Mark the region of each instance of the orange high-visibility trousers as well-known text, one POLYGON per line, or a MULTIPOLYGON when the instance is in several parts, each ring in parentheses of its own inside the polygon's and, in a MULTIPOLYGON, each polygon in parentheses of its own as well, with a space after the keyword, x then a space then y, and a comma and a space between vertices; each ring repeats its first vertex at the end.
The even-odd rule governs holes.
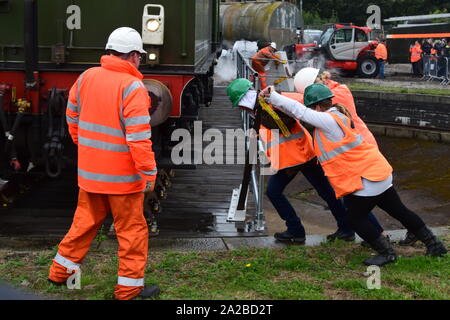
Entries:
POLYGON ((148 251, 148 228, 143 212, 144 193, 138 193, 123 195, 113 195, 89 193, 80 189, 77 207, 70 230, 59 245, 58 252, 53 261, 49 274, 49 279, 56 282, 65 282, 70 275, 67 270, 73 270, 80 266, 89 250, 90 246, 105 218, 108 213, 112 211, 119 247, 118 253, 119 259, 118 282, 115 288, 115 299, 126 300, 130 299, 138 295, 144 286, 144 275, 148 251))
POLYGON ((265 72, 263 73, 259 73, 259 77, 261 85, 261 89, 265 89, 267 86, 267 77, 266 79, 267 74, 265 72))
POLYGON ((266 63, 262 60, 253 59, 252 62, 252 68, 258 73, 260 82, 261 84, 261 89, 265 89, 267 86, 267 80, 266 76, 267 76, 265 69, 265 65, 267 65, 267 61, 266 63))

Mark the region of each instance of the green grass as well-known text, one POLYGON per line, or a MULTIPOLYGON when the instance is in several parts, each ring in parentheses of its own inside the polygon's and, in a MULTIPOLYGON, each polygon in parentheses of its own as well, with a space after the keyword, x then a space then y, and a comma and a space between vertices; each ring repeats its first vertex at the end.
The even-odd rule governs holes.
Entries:
POLYGON ((404 300, 409 298, 405 295, 395 291, 391 288, 383 287, 379 289, 368 290, 366 282, 363 280, 359 280, 351 279, 349 280, 339 280, 333 283, 336 288, 348 290, 359 298, 365 299, 376 300, 404 300))
POLYGON ((378 86, 371 84, 353 83, 346 85, 352 90, 360 90, 375 91, 386 92, 403 93, 420 94, 435 95, 439 95, 450 96, 450 89, 443 89, 421 88, 410 88, 390 87, 386 87, 378 86))
MULTIPOLYGON (((450 296, 450 258, 447 256, 440 258, 423 257, 424 248, 413 249, 396 247, 400 257, 396 263, 381 268, 381 290, 368 290, 366 283, 367 279, 364 275, 366 268, 361 262, 371 255, 371 251, 356 244, 337 241, 332 244, 325 244, 315 247, 292 246, 281 249, 260 249, 252 248, 233 251, 207 252, 150 252, 146 273, 146 285, 158 284, 162 291, 160 299, 185 299, 189 300, 204 299, 238 299, 242 300, 265 299, 300 299, 308 300, 337 299, 431 299, 448 300, 450 296)), ((115 250, 107 249, 97 249, 90 252, 82 265, 82 290, 69 290, 64 287, 56 287, 46 281, 49 267, 56 249, 22 253, 0 250, 0 279, 8 280, 16 286, 28 289, 50 298, 75 299, 112 299, 118 265, 118 261, 115 250)), ((450 237, 445 239, 448 246, 450 237)))

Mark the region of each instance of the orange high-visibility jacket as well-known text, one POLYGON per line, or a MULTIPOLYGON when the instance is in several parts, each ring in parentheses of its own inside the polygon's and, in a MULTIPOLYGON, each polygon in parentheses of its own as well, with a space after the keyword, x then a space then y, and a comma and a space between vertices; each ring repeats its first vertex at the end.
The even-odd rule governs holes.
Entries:
POLYGON ((66 116, 72 140, 78 145, 78 181, 79 187, 87 192, 105 194, 128 194, 142 192, 145 188, 145 181, 155 181, 157 173, 157 169, 152 148, 149 110, 150 104, 150 98, 142 82, 143 76, 131 63, 114 56, 102 56, 101 61, 101 67, 90 68, 80 76, 70 91, 66 116))
POLYGON ((343 105, 347 108, 351 115, 357 132, 361 134, 365 141, 378 147, 377 143, 375 138, 366 125, 362 119, 358 116, 354 99, 352 94, 349 88, 345 85, 332 80, 329 80, 327 83, 328 88, 332 91, 335 96, 332 100, 333 104, 339 103, 343 105))
POLYGON ((382 43, 379 43, 375 51, 375 55, 376 59, 381 59, 385 61, 388 59, 388 55, 386 46, 382 43))
MULTIPOLYGON (((352 116, 352 119, 355 125, 357 132, 362 135, 365 141, 378 147, 377 143, 375 138, 368 128, 364 122, 358 115, 356 111, 356 106, 351 92, 349 88, 345 85, 329 79, 327 85, 332 92, 335 96, 332 100, 333 104, 339 103, 345 106, 349 111, 352 116)), ((297 93, 287 92, 283 92, 282 95, 297 101, 303 104, 303 94, 297 93)))
POLYGON ((281 92, 282 95, 294 100, 295 100, 302 104, 304 103, 303 96, 303 94, 296 92, 281 92))
POLYGON ((418 44, 411 48, 410 47, 411 57, 411 62, 413 63, 419 61, 421 58, 421 53, 423 52, 420 44, 418 44))
POLYGON ((302 127, 298 121, 290 131, 291 135, 289 137, 285 137, 281 132, 281 130, 271 130, 261 125, 259 132, 261 138, 264 142, 266 146, 266 154, 271 163, 271 168, 277 171, 297 166, 307 162, 314 158, 315 154, 313 145, 312 138, 308 131, 302 127))
POLYGON ((393 170, 391 166, 376 146, 368 143, 357 133, 355 129, 351 129, 350 120, 338 111, 328 112, 336 121, 344 133, 344 138, 337 142, 333 142, 327 139, 325 135, 318 129, 315 130, 315 139, 314 143, 315 151, 319 161, 335 192, 337 199, 357 191, 363 189, 362 178, 365 178, 371 181, 383 181, 391 175, 393 170))
POLYGON ((265 71, 265 67, 270 61, 271 60, 280 60, 280 57, 276 55, 271 52, 271 47, 265 47, 257 52, 251 59, 252 59, 252 66, 255 71, 259 73, 264 73, 265 71))

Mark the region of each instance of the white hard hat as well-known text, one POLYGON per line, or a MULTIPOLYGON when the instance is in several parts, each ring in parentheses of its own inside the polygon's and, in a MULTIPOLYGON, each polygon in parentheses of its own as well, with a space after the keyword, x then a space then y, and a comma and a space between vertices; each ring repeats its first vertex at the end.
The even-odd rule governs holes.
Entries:
POLYGON ((296 91, 300 93, 304 93, 305 88, 314 83, 318 75, 320 70, 315 68, 308 67, 300 70, 296 75, 294 79, 294 84, 296 91))
POLYGON ((131 28, 127 27, 120 27, 112 32, 109 37, 106 47, 106 50, 114 50, 120 53, 129 53, 133 51, 137 51, 141 53, 147 53, 143 49, 143 42, 140 34, 135 30, 131 28))
POLYGON ((275 42, 271 42, 270 46, 275 49, 277 49, 277 46, 275 42))

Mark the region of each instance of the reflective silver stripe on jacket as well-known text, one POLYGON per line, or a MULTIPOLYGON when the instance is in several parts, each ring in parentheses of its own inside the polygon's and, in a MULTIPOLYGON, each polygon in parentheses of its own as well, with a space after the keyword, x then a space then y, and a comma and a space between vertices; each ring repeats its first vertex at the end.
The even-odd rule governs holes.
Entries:
POLYGON ((148 124, 150 123, 150 117, 148 116, 136 116, 138 117, 133 117, 127 118, 123 121, 125 121, 125 127, 137 125, 148 124))
MULTIPOLYGON (((328 152, 326 152, 323 142, 318 129, 315 129, 315 142, 318 146, 322 156, 317 156, 320 163, 330 160, 335 157, 341 154, 357 147, 362 144, 364 140, 361 135, 355 135, 356 140, 350 143, 341 146, 328 152)), ((345 126, 345 120, 350 121, 346 116, 339 112, 333 112, 333 113, 339 116, 343 121, 345 126)))
MULTIPOLYGON (((145 88, 144 84, 140 81, 135 81, 128 86, 128 87, 124 89, 122 97, 122 102, 120 106, 119 117, 120 117, 121 125, 122 128, 125 132, 125 128, 127 125, 125 122, 125 120, 123 114, 123 110, 124 106, 123 105, 123 101, 135 90, 142 87, 143 88, 145 88)), ((147 123, 148 123, 151 121, 149 120, 147 123)))
POLYGON ((147 140, 151 138, 152 134, 150 130, 148 131, 146 131, 137 133, 127 134, 126 136, 126 140, 129 141, 138 141, 147 140))
POLYGON ((123 94, 123 100, 124 100, 135 90, 141 88, 145 88, 144 84, 140 81, 134 81, 134 82, 130 84, 127 88, 124 89, 123 94))
POLYGON ((153 176, 157 174, 157 169, 150 171, 140 171, 142 174, 150 176, 153 176))
POLYGON ((344 124, 345 125, 348 127, 350 127, 350 122, 351 120, 346 116, 340 112, 336 110, 334 110, 330 112, 337 115, 340 117, 344 124))
POLYGON ((113 175, 94 173, 79 169, 78 170, 78 175, 83 178, 89 180, 97 181, 101 182, 120 183, 127 183, 136 182, 142 180, 141 176, 139 174, 133 175, 113 175))
POLYGON ((78 124, 79 122, 79 117, 71 117, 67 115, 66 116, 66 121, 69 123, 78 124))
POLYGON ((67 107, 67 108, 71 110, 73 112, 78 113, 78 106, 74 104, 69 101, 68 100, 67 107))
POLYGON ((125 136, 122 130, 109 127, 108 126, 100 125, 84 121, 80 121, 79 124, 79 128, 85 130, 109 135, 117 137, 121 137, 121 138, 125 136))
POLYGON ((321 151, 322 155, 318 157, 319 162, 324 162, 329 160, 341 154, 357 147, 362 144, 364 140, 363 140, 362 136, 358 135, 356 136, 356 140, 348 144, 344 145, 341 146, 335 149, 328 152, 325 152, 325 148, 323 147, 323 143, 320 136, 317 133, 316 138, 316 139, 318 143, 320 151, 321 151))
POLYGON ((77 87, 77 95, 76 99, 77 99, 78 110, 81 111, 81 98, 80 94, 81 86, 81 82, 84 75, 84 73, 82 73, 79 77, 77 87))
POLYGON ((288 137, 283 136, 279 136, 279 134, 275 133, 276 132, 272 130, 272 134, 274 135, 274 139, 267 144, 267 149, 269 149, 277 145, 294 140, 299 139, 304 137, 304 133, 303 131, 295 134, 292 134, 288 137))
POLYGON ((54 259, 57 263, 67 268, 68 269, 73 269, 78 268, 82 265, 73 262, 57 253, 54 259))
POLYGON ((120 285, 132 287, 137 287, 144 286, 144 278, 135 279, 131 278, 123 277, 119 276, 118 279, 118 285, 120 285))
POLYGON ((119 113, 120 125, 121 127, 123 132, 126 132, 124 116, 123 115, 123 104, 120 105, 119 113))
POLYGON ((90 147, 103 150, 119 152, 129 152, 129 148, 127 145, 123 145, 106 142, 87 138, 79 136, 78 139, 78 144, 83 146, 90 147))

